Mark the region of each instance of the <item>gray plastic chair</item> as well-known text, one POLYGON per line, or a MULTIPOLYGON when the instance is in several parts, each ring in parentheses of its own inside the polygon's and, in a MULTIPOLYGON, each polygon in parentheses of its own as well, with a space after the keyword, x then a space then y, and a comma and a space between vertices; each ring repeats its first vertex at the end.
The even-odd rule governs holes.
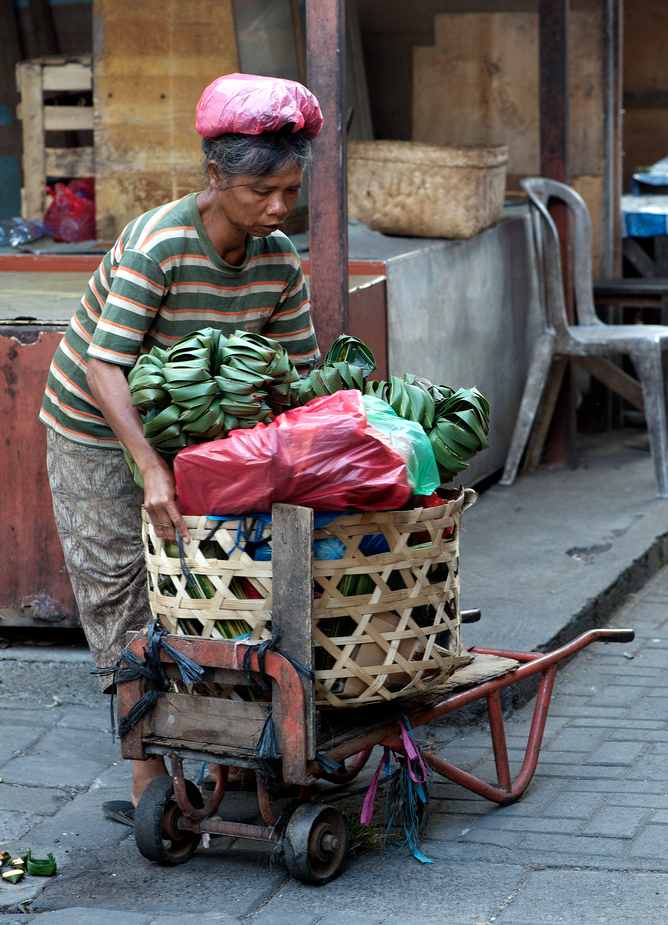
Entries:
POLYGON ((520 181, 529 198, 544 295, 544 329, 535 346, 512 440, 500 485, 513 484, 540 408, 540 416, 528 454, 528 469, 537 464, 569 357, 575 357, 598 378, 645 412, 658 497, 668 497, 668 435, 662 354, 668 349, 668 325, 607 325, 596 316, 593 298, 591 251, 591 223, 586 204, 579 194, 564 184, 543 178, 531 178, 520 181), (546 207, 551 197, 565 202, 571 213, 573 222, 573 275, 574 301, 577 324, 570 325, 567 318, 562 274, 559 238, 555 224, 546 207), (605 359, 627 354, 633 363, 640 384, 605 359))

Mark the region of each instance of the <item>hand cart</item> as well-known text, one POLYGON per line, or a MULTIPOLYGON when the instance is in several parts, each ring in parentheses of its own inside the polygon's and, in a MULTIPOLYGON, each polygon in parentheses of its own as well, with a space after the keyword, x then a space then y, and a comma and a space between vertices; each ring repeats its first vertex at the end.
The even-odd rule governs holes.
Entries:
MULTIPOLYGON (((632 629, 595 629, 547 654, 515 652, 474 647, 469 650, 486 676, 472 682, 466 668, 457 669, 449 680, 447 693, 439 688, 411 698, 346 710, 316 711, 313 686, 294 665, 312 667, 313 635, 311 616, 312 583, 306 550, 312 549, 312 531, 301 509, 288 505, 274 505, 274 533, 284 541, 275 545, 273 611, 281 614, 281 651, 265 650, 260 663, 256 646, 215 639, 172 635, 165 637, 171 647, 204 668, 203 680, 227 684, 249 684, 241 665, 248 649, 250 672, 272 680, 271 703, 253 703, 167 692, 160 694, 150 712, 122 737, 122 757, 135 760, 162 754, 171 760, 171 776, 154 779, 144 791, 135 813, 135 835, 138 848, 147 859, 167 866, 186 862, 194 853, 204 833, 247 838, 280 843, 288 872, 299 880, 319 886, 337 877, 345 864, 348 847, 347 818, 335 807, 309 802, 314 782, 320 779, 342 784, 354 779, 368 761, 374 746, 383 746, 406 757, 400 722, 407 716, 413 729, 481 700, 486 700, 497 776, 496 786, 481 780, 422 749, 423 760, 434 773, 500 805, 515 802, 526 790, 537 764, 557 666, 594 641, 629 642, 635 637, 632 629), (514 781, 511 776, 504 730, 500 691, 534 676, 541 678, 523 764, 514 781), (255 770, 259 811, 265 824, 255 825, 225 820, 220 811, 231 766, 255 770), (263 778, 257 744, 271 709, 282 783, 299 788, 290 813, 277 816, 263 778), (218 765, 219 773, 213 793, 205 805, 197 787, 184 776, 183 759, 192 759, 218 765)), ((146 682, 139 678, 118 685, 119 718, 127 716, 146 692, 146 682)), ((142 662, 146 660, 148 641, 144 636, 131 642, 128 650, 142 662)), ((167 676, 177 677, 175 660, 161 648, 158 654, 167 676)), ((477 610, 463 613, 461 622, 473 622, 481 616, 477 610)))

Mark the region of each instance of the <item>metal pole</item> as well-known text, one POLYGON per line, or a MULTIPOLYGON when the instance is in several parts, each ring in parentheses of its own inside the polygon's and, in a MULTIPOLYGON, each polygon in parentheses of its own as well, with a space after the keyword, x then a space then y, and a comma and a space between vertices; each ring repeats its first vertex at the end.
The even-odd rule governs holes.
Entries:
POLYGON ((603 272, 606 277, 621 276, 621 243, 620 236, 622 183, 621 178, 621 50, 622 0, 606 0, 605 17, 605 131, 604 204, 604 261, 603 272))
MULTIPOLYGON (((565 183, 569 183, 569 57, 568 52, 569 0, 539 0, 540 144, 541 175, 565 183)), ((551 464, 562 467, 575 465, 575 424, 576 404, 573 365, 571 361, 565 375, 552 421, 546 449, 546 457, 551 464)), ((567 209, 564 203, 556 203, 549 208, 559 233, 567 310, 570 321, 574 321, 572 300, 567 209)))
POLYGON ((347 220, 346 96, 345 0, 306 0, 306 35, 308 84, 319 100, 324 115, 324 126, 316 142, 314 163, 311 169, 309 187, 310 254, 310 281, 313 318, 321 350, 324 354, 338 336, 348 329, 348 245, 347 220))
POLYGON ((539 0, 539 49, 540 71, 540 122, 541 174, 548 178, 567 183, 569 178, 568 159, 569 112, 568 48, 569 0, 539 0))

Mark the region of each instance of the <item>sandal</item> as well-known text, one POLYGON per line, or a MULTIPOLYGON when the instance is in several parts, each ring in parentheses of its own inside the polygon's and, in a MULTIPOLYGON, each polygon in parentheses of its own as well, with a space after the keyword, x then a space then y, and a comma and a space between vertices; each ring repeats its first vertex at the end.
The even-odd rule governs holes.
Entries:
POLYGON ((102 804, 103 813, 108 818, 134 828, 135 807, 130 802, 117 800, 118 801, 108 801, 102 804))

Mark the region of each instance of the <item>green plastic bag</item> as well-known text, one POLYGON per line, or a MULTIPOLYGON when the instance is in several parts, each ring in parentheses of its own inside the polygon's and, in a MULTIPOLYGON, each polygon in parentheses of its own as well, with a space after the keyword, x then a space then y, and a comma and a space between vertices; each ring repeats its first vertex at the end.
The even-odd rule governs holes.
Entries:
POLYGON ((401 418, 385 401, 366 394, 363 399, 369 425, 387 437, 391 446, 397 451, 406 464, 409 484, 413 495, 430 495, 441 485, 434 453, 430 440, 420 424, 401 418))

